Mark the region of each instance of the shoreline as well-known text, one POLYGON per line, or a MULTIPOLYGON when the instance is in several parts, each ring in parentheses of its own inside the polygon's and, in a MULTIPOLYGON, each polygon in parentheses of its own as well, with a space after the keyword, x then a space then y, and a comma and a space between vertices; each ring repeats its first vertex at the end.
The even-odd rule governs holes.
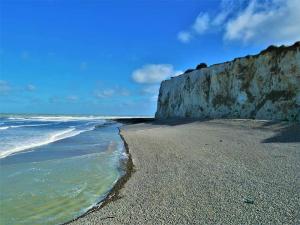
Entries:
POLYGON ((300 204, 296 200, 299 193, 296 187, 298 183, 295 178, 300 171, 298 166, 300 157, 298 148, 300 140, 299 134, 300 128, 298 123, 289 123, 268 121, 219 119, 217 120, 195 121, 171 121, 165 122, 159 121, 122 126, 120 133, 128 151, 130 146, 131 165, 130 176, 126 176, 113 188, 102 206, 77 218, 72 224, 172 224, 230 224, 234 223, 245 224, 263 223, 282 224, 296 224, 300 219, 295 213, 300 204), (131 176, 134 171, 135 176, 131 176))
MULTIPOLYGON (((122 175, 108 192, 108 193, 105 198, 104 198, 93 207, 91 208, 83 214, 71 220, 61 224, 62 225, 66 225, 76 221, 82 218, 91 213, 99 210, 106 206, 108 204, 118 199, 120 190, 124 187, 125 184, 130 178, 135 171, 134 170, 134 166, 127 142, 126 141, 124 137, 121 133, 121 130, 119 126, 118 131, 119 129, 119 135, 122 140, 124 145, 124 149, 127 156, 127 158, 122 160, 121 161, 121 168, 123 169, 124 175, 122 175)), ((123 126, 127 124, 133 124, 139 123, 139 117, 137 121, 135 117, 131 123, 130 123, 130 119, 115 119, 112 121, 118 122, 123 124, 123 126), (120 122, 124 120, 128 121, 127 122, 127 123, 120 122)), ((144 117, 140 119, 144 120, 144 117)))

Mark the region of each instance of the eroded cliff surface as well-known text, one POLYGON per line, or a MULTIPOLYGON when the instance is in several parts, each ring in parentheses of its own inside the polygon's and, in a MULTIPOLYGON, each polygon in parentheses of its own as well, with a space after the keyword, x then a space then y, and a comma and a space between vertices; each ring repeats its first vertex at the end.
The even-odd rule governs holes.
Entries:
POLYGON ((188 117, 195 118, 249 118, 275 120, 281 120, 300 121, 300 42, 296 42, 294 45, 286 47, 270 47, 257 55, 238 58, 232 61, 214 65, 187 73, 180 75, 169 80, 163 81, 160 88, 156 118, 188 117))

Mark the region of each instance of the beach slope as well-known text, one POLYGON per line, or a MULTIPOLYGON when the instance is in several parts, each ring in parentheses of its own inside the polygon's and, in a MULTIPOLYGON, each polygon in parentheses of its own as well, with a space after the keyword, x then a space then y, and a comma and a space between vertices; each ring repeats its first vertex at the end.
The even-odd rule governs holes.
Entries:
POLYGON ((119 192, 118 198, 101 209, 86 215, 71 223, 74 224, 300 224, 299 210, 300 206, 300 182, 299 178, 300 170, 300 124, 274 123, 265 121, 245 120, 225 120, 221 120, 173 122, 155 122, 130 125, 122 127, 121 134, 128 145, 134 166, 134 171, 130 178, 119 192))

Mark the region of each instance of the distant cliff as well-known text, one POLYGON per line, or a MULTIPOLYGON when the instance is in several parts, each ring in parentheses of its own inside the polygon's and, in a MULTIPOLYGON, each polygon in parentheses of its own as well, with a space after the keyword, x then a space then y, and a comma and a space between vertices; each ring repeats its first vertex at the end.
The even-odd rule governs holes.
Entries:
POLYGON ((286 47, 284 46, 279 47, 271 46, 257 55, 242 57, 229 62, 213 65, 209 67, 194 70, 162 82, 160 88, 156 118, 160 119, 165 118, 184 117, 197 118, 249 118, 275 120, 281 120, 300 121, 300 42, 296 42, 294 45, 286 47))

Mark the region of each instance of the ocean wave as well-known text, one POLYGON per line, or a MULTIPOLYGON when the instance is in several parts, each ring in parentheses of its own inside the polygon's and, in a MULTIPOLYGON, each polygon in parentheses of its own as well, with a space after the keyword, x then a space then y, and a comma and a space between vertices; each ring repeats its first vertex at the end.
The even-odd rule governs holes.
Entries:
POLYGON ((13 120, 38 121, 58 121, 65 122, 72 121, 91 120, 101 120, 105 119, 103 117, 95 116, 13 116, 6 118, 9 120, 13 120))
POLYGON ((57 141, 75 136, 80 134, 84 132, 90 131, 96 128, 94 126, 81 130, 76 130, 76 128, 72 128, 66 129, 62 131, 51 133, 46 139, 40 140, 36 140, 29 143, 22 143, 22 145, 10 149, 2 150, 1 150, 0 154, 0 158, 4 158, 10 155, 15 154, 22 151, 49 144, 57 141))
POLYGON ((0 130, 5 130, 10 128, 14 128, 27 127, 34 127, 41 126, 50 125, 50 123, 45 123, 47 124, 34 124, 20 125, 16 125, 6 126, 0 127, 0 130))
MULTIPOLYGON (((3 117, 9 120, 17 120, 17 121, 21 120, 28 121, 26 120, 33 121, 31 120, 38 121, 60 121, 64 122, 71 121, 78 121, 83 120, 81 121, 90 120, 97 120, 118 119, 122 118, 125 119, 138 118, 142 117, 149 118, 153 118, 150 116, 64 116, 60 115, 54 116, 40 116, 42 115, 33 116, 19 115, 21 116, 16 115, 12 115, 14 116, 3 117)), ((0 117, 1 119, 1 114, 0 117)))

